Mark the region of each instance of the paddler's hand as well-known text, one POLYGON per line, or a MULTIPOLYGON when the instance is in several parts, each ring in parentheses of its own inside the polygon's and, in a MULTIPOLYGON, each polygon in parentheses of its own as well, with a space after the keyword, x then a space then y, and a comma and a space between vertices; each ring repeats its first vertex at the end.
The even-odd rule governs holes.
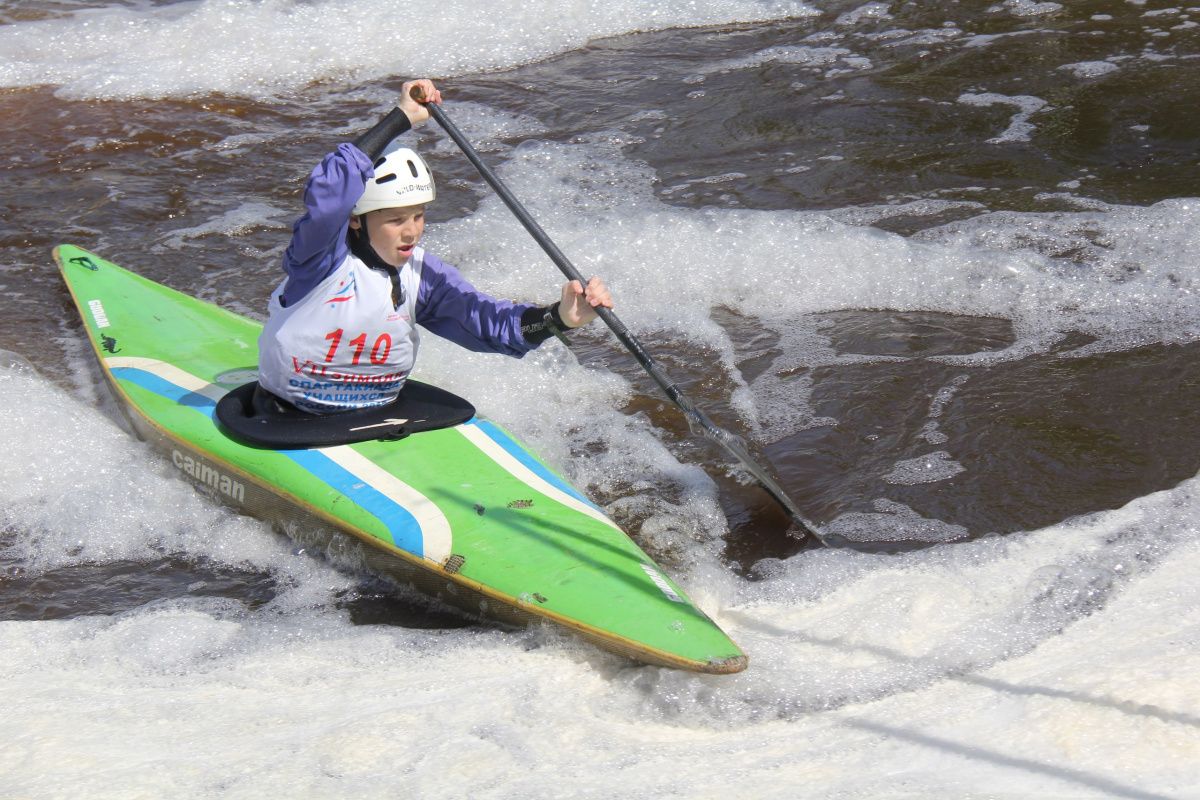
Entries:
POLYGON ((579 281, 570 281, 563 286, 559 308, 559 314, 565 324, 572 329, 589 323, 597 317, 596 307, 614 308, 609 289, 599 277, 592 277, 585 288, 579 281))
POLYGON ((441 103, 442 98, 440 92, 429 79, 421 79, 405 82, 402 86, 400 99, 397 105, 407 116, 414 129, 429 119, 430 115, 425 103, 441 103), (413 98, 414 89, 418 90, 416 95, 423 98, 423 103, 413 98))

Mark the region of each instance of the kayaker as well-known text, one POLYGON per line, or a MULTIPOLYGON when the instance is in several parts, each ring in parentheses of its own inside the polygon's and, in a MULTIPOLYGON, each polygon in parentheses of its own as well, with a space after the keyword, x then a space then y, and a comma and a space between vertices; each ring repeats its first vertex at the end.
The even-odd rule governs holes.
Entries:
POLYGON ((393 139, 430 118, 429 110, 411 97, 415 86, 429 102, 441 103, 441 93, 428 79, 403 83, 399 105, 353 143, 342 143, 313 170, 304 189, 305 214, 294 224, 292 238, 282 260, 286 277, 269 299, 269 317, 259 341, 259 388, 308 413, 325 414, 386 404, 396 399, 413 367, 419 344, 417 324, 470 350, 520 357, 559 332, 594 321, 597 306, 612 308, 611 293, 600 278, 591 278, 586 287, 573 280, 563 285, 559 302, 545 306, 499 300, 477 290, 454 268, 419 246, 425 223, 425 207, 436 198, 436 185, 424 160, 413 150, 399 146, 393 139))

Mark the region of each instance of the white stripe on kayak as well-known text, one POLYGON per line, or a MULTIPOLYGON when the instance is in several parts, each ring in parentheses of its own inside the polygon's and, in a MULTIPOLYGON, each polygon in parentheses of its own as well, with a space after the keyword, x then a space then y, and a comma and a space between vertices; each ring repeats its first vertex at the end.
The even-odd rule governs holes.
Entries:
POLYGON ((430 499, 347 445, 316 449, 321 453, 412 514, 421 528, 423 557, 441 564, 452 554, 452 533, 450 523, 440 508, 430 499))
MULTIPOLYGON (((451 527, 444 513, 431 500, 346 445, 314 449, 413 515, 421 529, 423 557, 441 564, 451 555, 452 541, 451 527)), ((227 393, 226 389, 161 360, 137 357, 110 356, 104 360, 109 369, 123 367, 143 370, 187 390, 218 401, 227 393)))
POLYGON ((589 516, 619 530, 618 526, 602 512, 570 495, 543 479, 515 458, 477 426, 472 424, 464 424, 454 428, 500 466, 515 477, 535 490, 566 506, 589 516))
POLYGON ((123 367, 143 370, 194 393, 201 395, 218 402, 229 390, 202 379, 169 363, 156 359, 137 357, 109 356, 103 360, 109 369, 123 367))

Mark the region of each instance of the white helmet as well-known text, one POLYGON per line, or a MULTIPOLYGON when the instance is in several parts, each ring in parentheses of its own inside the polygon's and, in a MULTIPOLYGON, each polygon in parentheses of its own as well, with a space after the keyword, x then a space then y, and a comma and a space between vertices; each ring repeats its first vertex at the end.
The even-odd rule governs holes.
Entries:
POLYGON ((416 152, 406 147, 397 146, 394 141, 374 163, 375 176, 367 182, 363 193, 352 210, 352 214, 357 216, 381 209, 413 206, 431 203, 436 199, 436 186, 428 167, 416 152))

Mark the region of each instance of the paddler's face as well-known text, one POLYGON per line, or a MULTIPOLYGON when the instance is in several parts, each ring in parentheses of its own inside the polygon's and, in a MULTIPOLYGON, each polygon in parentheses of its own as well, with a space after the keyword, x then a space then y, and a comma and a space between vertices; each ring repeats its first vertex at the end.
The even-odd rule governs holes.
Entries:
MULTIPOLYGON (((403 266, 411 257, 413 250, 423 234, 425 226, 425 209, 423 205, 406 207, 383 209, 366 214, 366 224, 369 241, 376 253, 387 263, 397 267, 403 266)), ((349 223, 353 229, 359 229, 359 220, 355 218, 349 223)))

